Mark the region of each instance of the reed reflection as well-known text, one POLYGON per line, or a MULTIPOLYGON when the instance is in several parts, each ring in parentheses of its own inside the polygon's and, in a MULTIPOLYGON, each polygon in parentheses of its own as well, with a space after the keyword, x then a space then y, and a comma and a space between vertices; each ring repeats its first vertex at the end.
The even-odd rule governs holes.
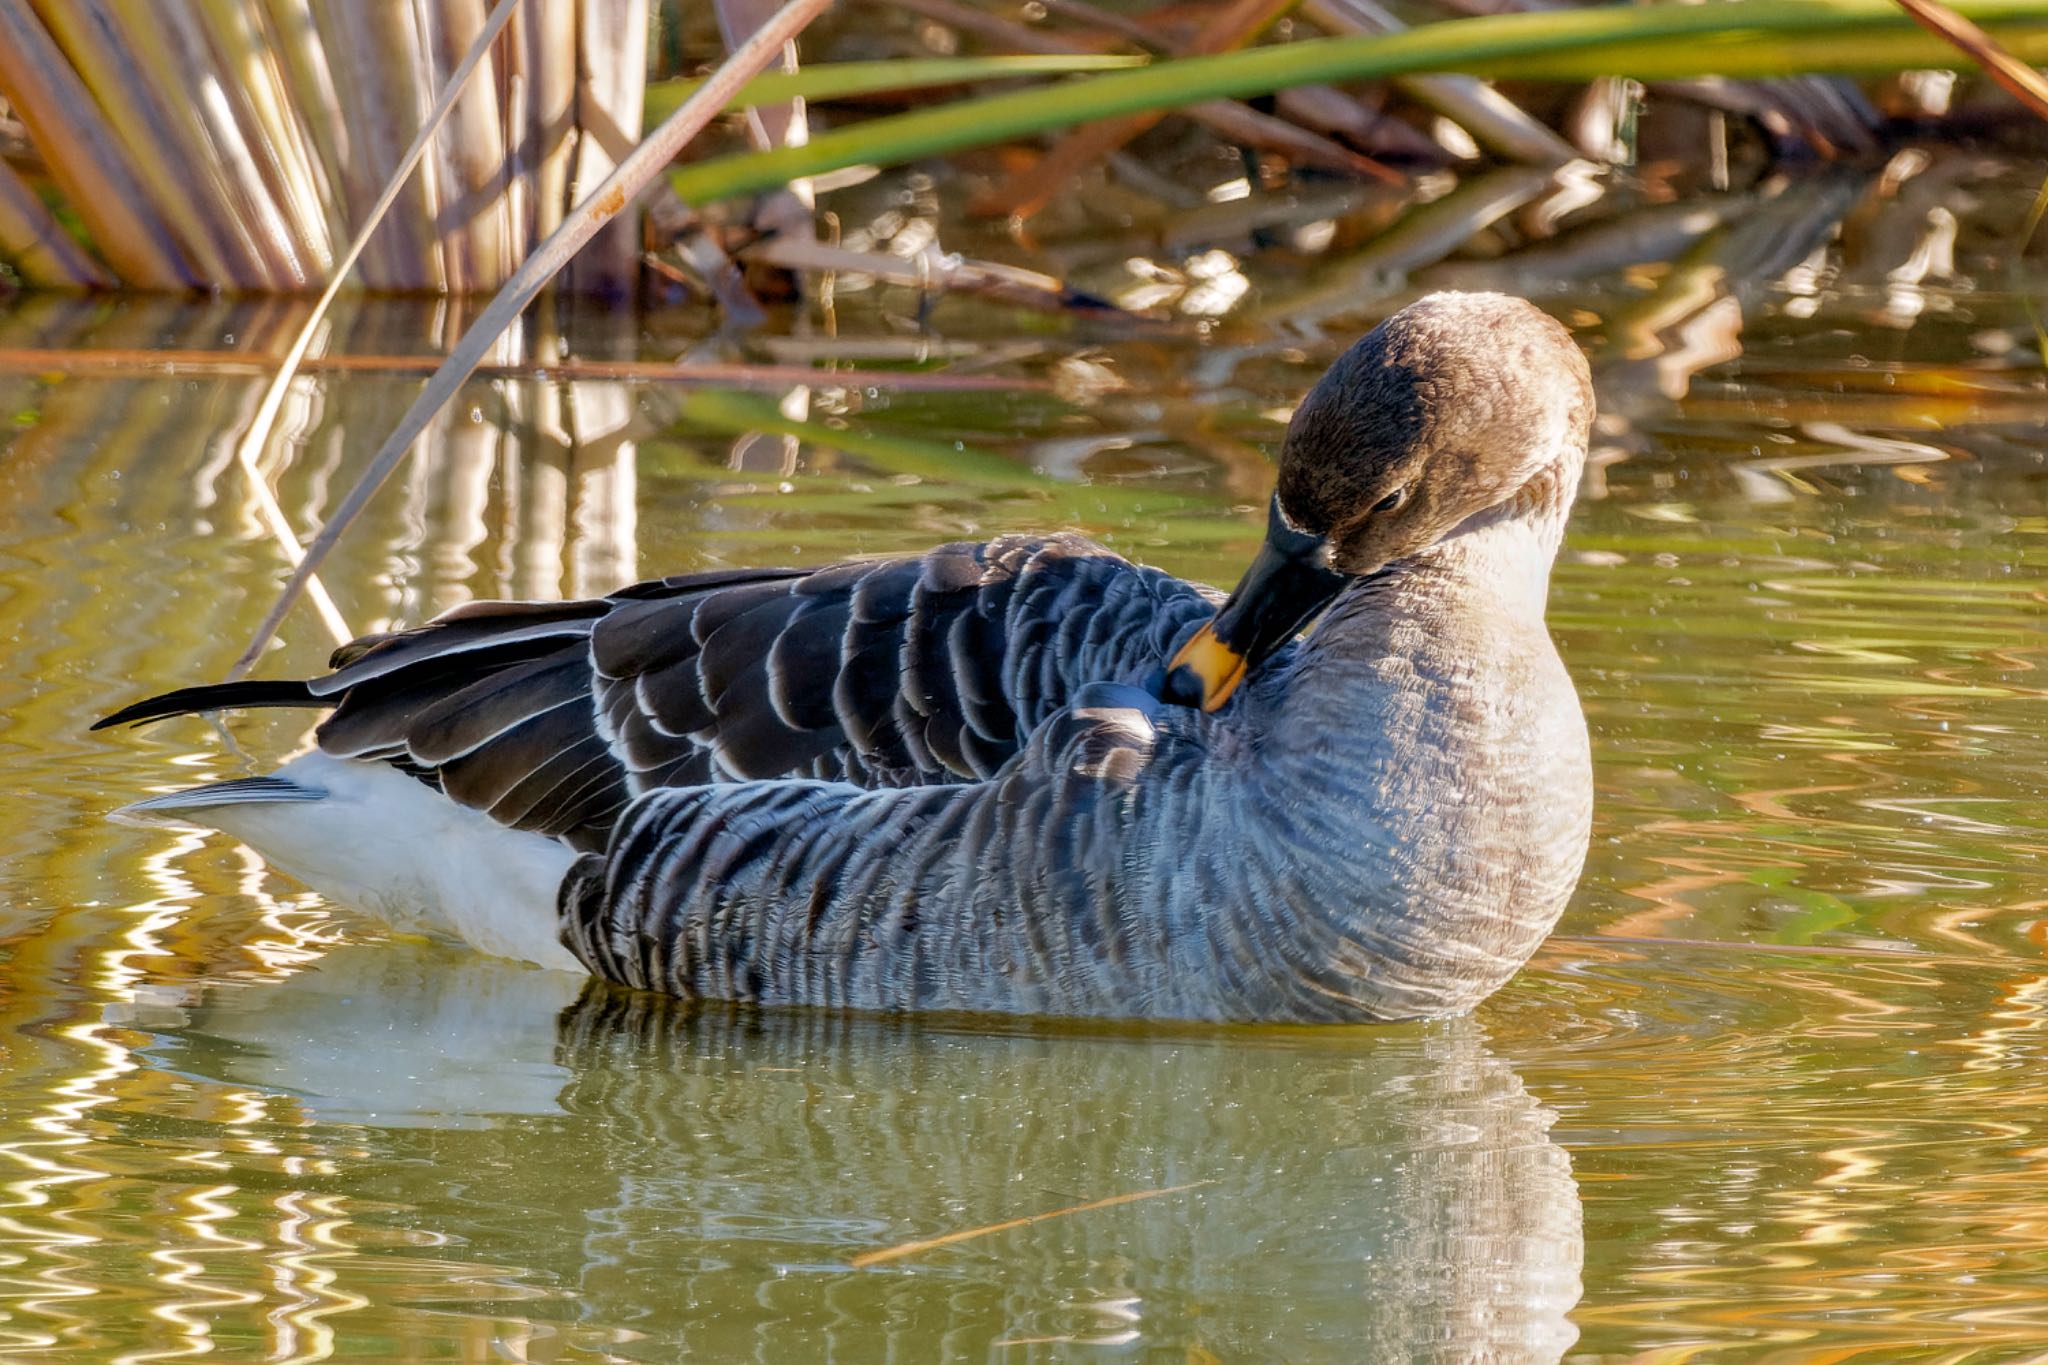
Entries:
MULTIPOLYGON (((1546 1135, 1552 1119, 1470 1020, 1418 1029, 1332 1034, 987 1031, 801 1012, 739 1015, 594 987, 575 998, 573 979, 396 943, 340 948, 312 969, 263 988, 214 992, 171 1027, 161 1065, 296 1098, 319 1144, 355 1149, 342 1183, 375 1192, 388 1168, 428 1149, 471 1170, 500 1169, 505 1179, 408 1210, 412 1228, 464 1227, 466 1259, 509 1266, 552 1292, 532 1306, 537 1329, 571 1297, 583 1328, 643 1335, 643 1350, 771 1362, 849 1351, 901 1360, 978 1356, 1001 1344, 1028 1360, 1086 1343, 1209 1352, 1221 1357, 1341 1351, 1347 1358, 1557 1360, 1571 1343, 1583 1252, 1581 1207, 1568 1156, 1546 1135), (1106 1199, 1153 1194, 1015 1226, 992 1226, 1106 1199), (980 1229, 978 1236, 891 1256, 906 1243, 980 1229)), ((352 1265, 328 1261, 338 1293, 377 1274, 373 1235, 352 1265)))
MULTIPOLYGON (((303 317, 304 304, 275 301, 126 300, 117 306, 37 298, 0 318, 0 396, 16 414, 12 453, 18 458, 49 450, 73 467, 50 475, 96 475, 124 518, 163 525, 196 563, 224 545, 259 545, 272 539, 260 506, 272 496, 301 540, 311 535, 387 433, 417 384, 409 363, 458 335, 466 321, 456 304, 344 308, 330 324, 311 373, 301 376, 253 472, 235 460, 272 362, 303 317), (34 369, 38 355, 84 356, 103 369, 60 378, 34 369), (338 374, 317 367, 332 355, 349 367, 338 374)), ((350 627, 359 631, 397 619, 416 620, 474 596, 556 597, 606 592, 636 575, 636 411, 631 392, 619 382, 550 379, 539 371, 562 350, 545 320, 531 320, 500 347, 495 376, 477 380, 436 420, 403 470, 325 571, 350 627)), ((631 319, 577 318, 581 346, 603 348, 610 332, 630 341, 631 319)), ((242 606, 217 584, 211 602, 192 601, 189 612, 242 606)))

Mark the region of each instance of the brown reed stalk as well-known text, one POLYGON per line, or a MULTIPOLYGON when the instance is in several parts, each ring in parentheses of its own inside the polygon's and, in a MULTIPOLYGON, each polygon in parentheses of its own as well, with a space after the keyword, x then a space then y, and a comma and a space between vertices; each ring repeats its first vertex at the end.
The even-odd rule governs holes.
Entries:
POLYGON ((254 240, 242 209, 240 190, 223 158, 216 156, 198 99, 180 96, 190 76, 173 52, 158 9, 142 0, 80 0, 74 7, 59 0, 38 0, 55 36, 121 137, 130 164, 142 176, 154 201, 173 222, 209 284, 231 289, 264 289, 274 284, 263 247, 254 240), (88 14, 95 18, 90 28, 82 28, 88 14))
POLYGON ((276 208, 291 231, 313 283, 324 280, 331 269, 339 240, 324 205, 331 193, 311 147, 280 57, 280 44, 274 39, 262 5, 247 0, 198 0, 198 16, 232 92, 249 141, 260 157, 260 167, 276 208))
MULTIPOLYGON (((575 158, 575 199, 602 181, 641 139, 648 18, 646 0, 581 0, 577 12, 576 118, 579 130, 575 158)), ((618 298, 632 294, 642 252, 640 227, 633 215, 620 215, 612 220, 570 264, 569 279, 573 292, 618 298)))
MULTIPOLYGON (((350 238, 357 192, 348 170, 352 138, 310 0, 264 0, 267 33, 280 71, 286 103, 305 142, 320 188, 320 209, 329 243, 340 243, 350 238)), ((363 253, 373 261, 381 261, 385 238, 379 233, 363 253)), ((377 189, 371 185, 361 205, 372 203, 377 189)))
POLYGON ((529 252, 559 229, 569 206, 575 118, 577 14, 575 0, 528 0, 522 11, 525 44, 524 69, 529 82, 528 125, 525 131, 532 182, 528 197, 532 218, 525 251, 529 252))
POLYGON ((205 279, 137 176, 119 138, 46 29, 23 0, 0 0, 0 96, 7 100, 42 153, 54 179, 89 230, 100 251, 123 281, 146 288, 172 289, 198 286, 205 279))
MULTIPOLYGON (((455 221, 444 225, 444 233, 461 237, 465 289, 486 290, 498 288, 514 266, 514 246, 506 196, 508 181, 503 116, 500 108, 494 54, 502 44, 484 52, 476 77, 465 86, 437 140, 451 186, 446 212, 455 221)), ((486 27, 485 0, 419 0, 423 19, 438 9, 435 90, 442 89, 486 27)))
POLYGON ((114 284, 111 278, 78 244, 72 240, 34 192, 4 161, 0 161, 0 253, 12 261, 24 280, 33 285, 70 289, 105 288, 114 284))
MULTIPOLYGON (((312 7, 349 134, 346 163, 352 223, 362 223, 421 122, 423 111, 415 108, 415 84, 420 66, 417 29, 409 5, 316 3, 312 7)), ((446 285, 441 253, 435 235, 430 175, 408 178, 378 234, 381 250, 364 262, 364 282, 370 289, 409 292, 438 291, 446 285)))
POLYGON ((618 216, 751 79, 774 60, 781 48, 831 4, 832 0, 791 0, 725 60, 669 118, 636 146, 601 184, 593 186, 559 230, 538 246, 477 317, 398 422, 369 465, 320 530, 231 673, 240 677, 265 647, 319 565, 428 426, 527 306, 607 222, 618 216))
POLYGON ((119 0, 131 13, 146 10, 153 15, 163 42, 148 63, 168 103, 186 110, 196 123, 209 160, 218 168, 232 195, 235 215, 258 260, 263 288, 271 292, 301 292, 317 282, 318 270, 311 247, 280 202, 281 180, 273 175, 266 141, 248 107, 239 81, 222 67, 196 10, 186 3, 148 3, 144 0, 119 0))

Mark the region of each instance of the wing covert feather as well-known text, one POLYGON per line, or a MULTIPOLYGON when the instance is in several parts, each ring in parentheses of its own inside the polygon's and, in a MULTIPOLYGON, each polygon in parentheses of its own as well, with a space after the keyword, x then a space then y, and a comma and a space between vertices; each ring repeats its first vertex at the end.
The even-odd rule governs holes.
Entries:
POLYGON ((187 689, 132 706, 112 720, 138 720, 244 704, 331 706, 317 740, 332 755, 387 762, 509 825, 557 836, 586 851, 602 848, 617 815, 634 796, 664 786, 806 778, 864 789, 937 787, 989 781, 1024 749, 1037 727, 1089 683, 1133 683, 1152 671, 1212 612, 1219 595, 1127 562, 1078 535, 947 544, 918 557, 840 563, 816 569, 733 570, 649 580, 600 599, 559 603, 469 602, 418 628, 364 637, 335 652, 330 673, 301 683, 187 689))

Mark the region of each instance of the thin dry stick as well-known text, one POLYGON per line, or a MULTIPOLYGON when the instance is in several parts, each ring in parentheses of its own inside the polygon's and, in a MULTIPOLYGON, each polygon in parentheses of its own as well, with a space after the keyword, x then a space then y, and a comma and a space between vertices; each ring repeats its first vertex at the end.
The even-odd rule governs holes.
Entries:
MULTIPOLYGON (((1226 141, 1264 148, 1325 169, 1397 183, 1402 179, 1395 172, 1323 135, 1329 129, 1313 130, 1296 122, 1259 112, 1240 100, 1207 100, 1180 108, 1176 113, 1209 127, 1226 141)), ((890 0, 893 6, 927 17, 947 27, 984 38, 1003 51, 1055 55, 1090 54, 1100 48, 1069 33, 1044 32, 992 14, 984 14, 956 0, 890 0)), ((1314 88, 1342 103, 1349 99, 1327 86, 1314 88)), ((1186 49, 1172 49, 1173 55, 1183 55, 1186 49)), ((1153 45, 1165 48, 1154 34, 1153 45)))
POLYGON ((830 5, 833 0, 791 0, 731 55, 686 101, 573 210, 563 224, 536 248, 468 329, 316 537, 229 677, 241 677, 273 635, 315 570, 404 457, 414 441, 480 363, 500 335, 587 240, 614 218, 749 81, 780 55, 781 48, 830 5))
MULTIPOLYGON (((305 561, 305 552, 276 500, 258 462, 289 388, 326 313, 366 246, 470 78, 521 0, 499 0, 444 89, 341 259, 335 263, 327 283, 287 351, 237 448, 236 458, 256 490, 259 508, 271 532, 296 570, 305 561)), ((354 635, 326 590, 309 571, 304 585, 337 643, 347 643, 354 635)), ((253 659, 254 647, 230 670, 229 681, 238 678, 253 659)))
MULTIPOLYGON (((1578 157, 1573 146, 1480 79, 1455 73, 1404 77, 1392 82, 1424 105, 1464 128, 1479 145, 1513 159, 1540 166, 1563 165, 1578 157)), ((1403 31, 1408 26, 1376 0, 1304 0, 1302 14, 1332 33, 1390 33, 1403 31)))
MULTIPOLYGON (((2007 51, 1979 26, 1936 0, 1896 0, 1917 23, 1963 50, 1999 85, 2040 118, 2048 118, 2048 81, 2036 70, 2007 51)), ((2014 276, 2048 208, 2048 179, 2044 181, 2024 221, 2012 259, 2014 276)), ((2016 290, 2035 334, 2041 355, 2048 359, 2048 331, 2037 316, 2031 296, 2023 290, 2016 290)))
POLYGON ((1896 0, 1914 21, 1964 51, 1997 83, 2037 115, 2048 119, 2048 83, 2039 72, 2007 51, 1979 26, 1937 0, 1896 0))
POLYGON ((1211 1179, 1151 1190, 1133 1192, 924 1239, 915 1240, 854 1256, 847 1262, 851 1268, 859 1269, 919 1254, 925 1251, 1064 1216, 1123 1205, 1213 1185, 1219 1182, 1211 1179))
MULTIPOLYGON (((586 380, 772 388, 795 384, 908 392, 1052 392, 1053 381, 1028 377, 737 362, 621 361, 569 357, 558 360, 478 365, 474 373, 496 378, 586 380)), ((77 348, 48 349, 0 347, 0 373, 162 377, 187 375, 264 376, 274 372, 270 362, 249 352, 197 349, 77 348)), ((429 374, 443 362, 436 356, 359 353, 308 357, 300 366, 301 372, 429 374)))
MULTIPOLYGON (((1033 164, 1009 177, 975 205, 976 211, 1003 213, 1022 220, 1034 217, 1058 196, 1069 190, 1077 174, 1096 161, 1116 151, 1168 116, 1164 110, 1090 123, 1066 135, 1033 164)), ((1235 0, 1208 17, 1194 37, 1181 50, 1191 56, 1213 55, 1239 48, 1288 11, 1299 0, 1235 0)))

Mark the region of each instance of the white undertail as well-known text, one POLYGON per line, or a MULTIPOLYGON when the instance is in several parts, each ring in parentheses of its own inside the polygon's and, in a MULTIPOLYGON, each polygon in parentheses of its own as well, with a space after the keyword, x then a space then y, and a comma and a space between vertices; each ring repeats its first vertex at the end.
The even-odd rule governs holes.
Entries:
POLYGON ((507 828, 385 764, 335 758, 316 750, 297 757, 269 777, 238 780, 155 797, 115 811, 115 818, 138 824, 184 824, 219 829, 252 846, 272 865, 339 904, 368 913, 401 930, 459 939, 484 952, 561 970, 587 970, 557 939, 557 891, 576 854, 553 838, 507 828))

